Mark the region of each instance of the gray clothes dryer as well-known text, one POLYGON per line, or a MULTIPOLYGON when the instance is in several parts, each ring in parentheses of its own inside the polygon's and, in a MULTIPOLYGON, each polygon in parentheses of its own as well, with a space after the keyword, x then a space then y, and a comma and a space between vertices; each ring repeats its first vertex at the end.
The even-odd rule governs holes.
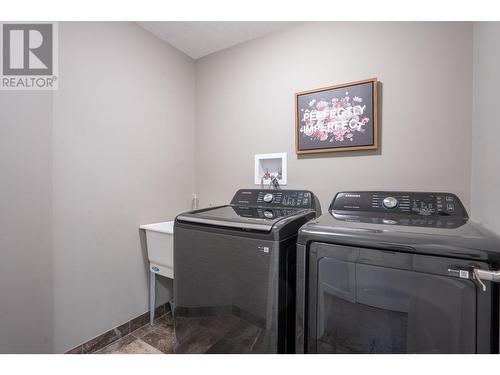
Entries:
POLYGON ((297 250, 297 289, 296 346, 297 352, 314 353, 498 353, 499 327, 499 290, 498 286, 500 259, 500 238, 479 225, 470 221, 465 209, 457 196, 447 193, 379 192, 354 192, 337 193, 328 212, 304 225, 299 232, 297 250))
POLYGON ((174 301, 173 305, 176 340, 175 353, 288 353, 294 351, 295 305, 295 250, 298 228, 321 213, 318 199, 310 191, 245 189, 237 191, 229 205, 204 209, 177 215, 174 226, 174 301))

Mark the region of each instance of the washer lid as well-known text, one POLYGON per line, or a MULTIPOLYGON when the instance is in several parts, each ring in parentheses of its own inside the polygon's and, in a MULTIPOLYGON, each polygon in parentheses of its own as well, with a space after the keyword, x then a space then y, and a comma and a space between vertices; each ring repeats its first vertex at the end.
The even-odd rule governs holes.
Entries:
POLYGON ((311 242, 319 242, 378 249, 393 251, 400 251, 469 259, 496 261, 500 262, 500 237, 482 226, 470 220, 458 227, 447 227, 425 226, 401 225, 397 223, 382 223, 366 222, 362 220, 357 221, 351 216, 349 221, 342 218, 336 218, 332 213, 328 212, 302 226, 299 231, 298 244, 306 245, 311 242))
POLYGON ((229 205, 180 214, 177 218, 178 221, 205 224, 215 226, 220 226, 244 229, 258 230, 263 231, 270 231, 275 224, 283 219, 296 215, 311 211, 302 209, 290 208, 256 207, 229 205))

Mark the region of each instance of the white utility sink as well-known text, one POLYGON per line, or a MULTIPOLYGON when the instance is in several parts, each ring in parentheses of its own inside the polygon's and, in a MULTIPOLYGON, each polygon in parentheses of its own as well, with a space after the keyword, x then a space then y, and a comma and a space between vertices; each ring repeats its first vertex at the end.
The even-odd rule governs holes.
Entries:
POLYGON ((156 275, 158 274, 172 279, 174 278, 173 247, 174 221, 165 222, 141 225, 140 229, 144 230, 146 234, 146 243, 149 261, 150 281, 150 324, 154 325, 154 312, 156 305, 156 275))
POLYGON ((140 228, 145 230, 146 236, 148 257, 150 264, 150 271, 173 279, 174 277, 173 248, 173 231, 174 221, 169 221, 167 222, 155 223, 151 224, 141 225, 140 228))

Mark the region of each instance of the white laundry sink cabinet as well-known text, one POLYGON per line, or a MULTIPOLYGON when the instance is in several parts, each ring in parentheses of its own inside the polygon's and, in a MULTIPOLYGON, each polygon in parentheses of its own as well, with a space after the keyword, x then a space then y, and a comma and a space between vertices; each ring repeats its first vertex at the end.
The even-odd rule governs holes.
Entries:
POLYGON ((161 275, 173 279, 174 277, 174 264, 173 260, 174 252, 173 246, 174 224, 173 220, 165 222, 141 225, 140 229, 144 230, 146 235, 146 241, 149 264, 150 278, 149 284, 150 290, 149 306, 150 312, 150 325, 154 325, 154 313, 156 302, 156 275, 161 275))

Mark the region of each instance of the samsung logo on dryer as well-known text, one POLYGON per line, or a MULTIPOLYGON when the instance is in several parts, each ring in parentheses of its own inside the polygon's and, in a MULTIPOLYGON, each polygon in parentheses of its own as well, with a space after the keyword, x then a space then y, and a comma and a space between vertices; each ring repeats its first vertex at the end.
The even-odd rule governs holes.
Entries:
POLYGON ((345 194, 345 197, 354 198, 359 198, 362 196, 359 194, 345 194))

